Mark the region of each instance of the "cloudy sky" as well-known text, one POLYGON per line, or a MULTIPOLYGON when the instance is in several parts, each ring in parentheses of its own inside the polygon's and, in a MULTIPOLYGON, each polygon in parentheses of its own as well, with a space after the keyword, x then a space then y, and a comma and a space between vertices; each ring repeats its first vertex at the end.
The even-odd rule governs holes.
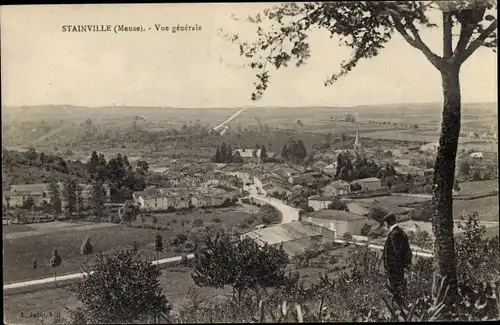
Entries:
MULTIPOLYGON (((72 104, 90 106, 119 105, 202 107, 222 107, 255 104, 249 100, 253 88, 254 72, 242 66, 238 48, 218 36, 219 28, 249 36, 254 34, 255 25, 231 19, 232 14, 243 18, 270 5, 258 3, 252 4, 91 5, 51 6, 21 6, 1 8, 2 96, 4 105, 72 104), (143 33, 63 33, 60 26, 70 24, 109 24, 142 25, 148 30, 143 33), (170 27, 179 24, 199 25, 203 30, 195 32, 154 32, 155 23, 170 27)), ((349 57, 349 51, 338 47, 338 41, 330 39, 327 32, 319 30, 311 34, 312 57, 304 67, 281 70, 272 75, 272 83, 265 96, 257 105, 289 106, 326 105, 330 106, 410 102, 438 102, 442 101, 440 75, 417 49, 412 48, 397 34, 378 57, 362 62, 351 74, 329 87, 324 87, 323 82, 331 73, 336 72, 341 61, 349 57)), ((461 72, 462 97, 464 102, 497 101, 497 56, 489 49, 480 49, 465 64, 461 72)), ((435 29, 423 32, 422 37, 437 54, 441 54, 441 30, 435 29)))

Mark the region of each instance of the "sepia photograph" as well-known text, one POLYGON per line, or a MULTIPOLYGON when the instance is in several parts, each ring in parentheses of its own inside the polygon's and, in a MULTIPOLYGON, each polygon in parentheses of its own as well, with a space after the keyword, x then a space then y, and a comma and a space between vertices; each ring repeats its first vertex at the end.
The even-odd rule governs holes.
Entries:
POLYGON ((0 6, 1 62, 3 308, 4 324, 112 324, 486 321, 500 320, 500 264, 498 172, 497 0, 458 0, 454 1, 371 1, 121 4, 10 5, 0 6))

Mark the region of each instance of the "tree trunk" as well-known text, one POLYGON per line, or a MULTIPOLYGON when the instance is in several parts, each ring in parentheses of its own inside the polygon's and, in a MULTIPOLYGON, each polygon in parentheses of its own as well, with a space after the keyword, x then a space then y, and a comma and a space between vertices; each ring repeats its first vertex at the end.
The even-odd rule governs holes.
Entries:
POLYGON ((433 205, 434 211, 432 224, 435 237, 434 254, 434 261, 435 267, 434 274, 433 293, 437 293, 442 278, 445 278, 445 288, 449 285, 449 297, 453 298, 455 294, 457 281, 456 260, 453 231, 454 226, 453 217, 453 205, 452 190, 454 182, 456 156, 460 129, 461 115, 461 96, 459 78, 460 67, 456 65, 447 65, 441 70, 443 87, 444 103, 441 125, 441 131, 438 150, 435 164, 433 198, 433 205))

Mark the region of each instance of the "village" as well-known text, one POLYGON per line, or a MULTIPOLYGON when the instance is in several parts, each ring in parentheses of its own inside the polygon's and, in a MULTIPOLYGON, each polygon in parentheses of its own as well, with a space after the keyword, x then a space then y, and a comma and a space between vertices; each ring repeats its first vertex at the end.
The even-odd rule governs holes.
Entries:
MULTIPOLYGON (((426 208, 431 199, 433 170, 432 163, 437 147, 432 143, 412 147, 376 148, 365 148, 358 127, 352 148, 332 150, 319 150, 309 155, 313 157, 307 164, 288 161, 275 152, 266 152, 264 148, 244 148, 230 149, 233 157, 237 157, 237 163, 224 163, 176 159, 166 167, 161 165, 151 165, 149 174, 162 175, 155 185, 148 185, 141 191, 133 192, 130 199, 124 202, 111 202, 110 186, 105 184, 105 207, 108 215, 117 215, 117 220, 122 220, 127 206, 134 205, 139 211, 133 216, 134 220, 143 215, 152 215, 192 210, 222 207, 234 204, 272 205, 282 213, 281 225, 260 225, 243 235, 258 239, 269 244, 294 243, 287 252, 292 255, 302 254, 310 243, 311 238, 324 237, 331 240, 354 239, 365 242, 379 242, 387 232, 381 221, 386 214, 396 214, 399 224, 412 235, 416 232, 432 233, 430 223, 432 216, 426 208)), ((30 222, 45 222, 69 219, 63 215, 54 216, 46 207, 51 205, 50 183, 40 184, 12 185, 3 194, 3 204, 6 210, 3 219, 4 225, 30 222), (19 210, 23 210, 31 219, 15 217, 20 215, 19 210)), ((496 153, 469 150, 460 154, 453 194, 456 200, 470 198, 470 194, 461 195, 461 183, 469 181, 487 181, 496 179, 496 153)), ((81 199, 73 216, 86 212, 87 220, 92 219, 92 184, 80 184, 81 199)), ((62 212, 68 207, 63 183, 59 182, 58 186, 62 200, 62 212)), ((100 221, 111 221, 109 217, 100 221)))

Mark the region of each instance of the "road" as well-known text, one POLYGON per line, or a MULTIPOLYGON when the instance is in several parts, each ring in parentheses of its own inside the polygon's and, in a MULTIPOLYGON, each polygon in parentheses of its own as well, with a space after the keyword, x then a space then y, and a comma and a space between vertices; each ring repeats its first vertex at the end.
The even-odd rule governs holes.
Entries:
MULTIPOLYGON (((246 108, 242 108, 244 109, 241 109, 232 115, 226 120, 220 124, 214 127, 213 130, 218 131, 219 131, 219 129, 223 127, 238 116, 239 115, 246 110, 248 109, 246 108)), ((225 133, 225 130, 224 131, 225 133)))
POLYGON ((264 195, 258 194, 258 192, 255 185, 253 185, 246 188, 246 189, 250 194, 249 196, 264 203, 270 204, 277 209, 282 213, 282 223, 288 223, 299 220, 299 209, 291 207, 280 200, 275 198, 269 197, 265 197, 264 195))
MULTIPOLYGON (((289 206, 279 199, 268 197, 259 194, 255 184, 245 188, 250 194, 249 196, 253 198, 271 205, 278 209, 282 214, 282 224, 300 220, 299 219, 299 209, 294 208, 289 206)), ((431 257, 434 255, 429 251, 424 251, 419 249, 418 251, 414 250, 412 254, 416 256, 427 257, 431 257)), ((383 250, 383 246, 374 244, 368 244, 368 248, 379 250, 383 250)), ((364 246, 368 243, 364 242, 350 242, 353 244, 360 246, 364 246)), ((335 239, 335 242, 340 243, 346 243, 346 241, 339 239, 335 239)))
MULTIPOLYGON (((4 284, 3 289, 5 291, 10 289, 14 289, 21 288, 38 285, 50 283, 54 283, 54 277, 49 277, 51 278, 46 278, 22 282, 18 282, 14 283, 4 284)), ((84 278, 84 273, 80 272, 81 273, 68 274, 57 277, 57 283, 60 283, 84 278)), ((182 260, 182 256, 177 256, 169 258, 163 259, 157 261, 153 261, 152 264, 156 264, 160 265, 178 262, 182 260)), ((194 258, 194 254, 188 254, 186 258, 190 259, 194 258)), ((93 271, 90 272, 92 275, 93 271)))

